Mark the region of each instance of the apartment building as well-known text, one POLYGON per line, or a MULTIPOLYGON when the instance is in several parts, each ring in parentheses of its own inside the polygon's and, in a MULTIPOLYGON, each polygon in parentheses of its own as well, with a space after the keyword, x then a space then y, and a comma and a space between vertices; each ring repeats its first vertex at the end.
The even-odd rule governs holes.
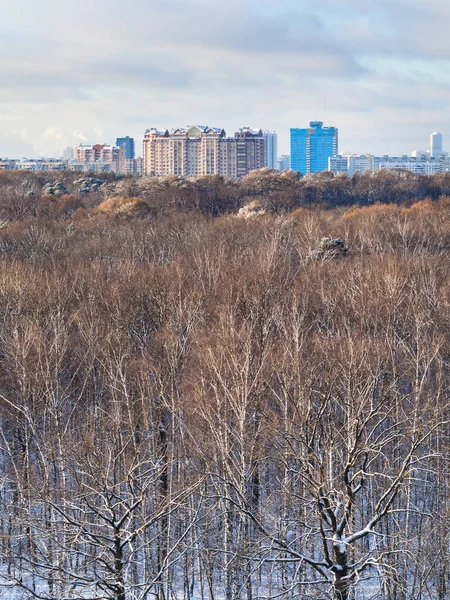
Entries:
MULTIPOLYGON (((129 160, 125 159, 123 168, 118 172, 118 162, 120 159, 114 158, 114 160, 74 160, 41 158, 37 159, 29 159, 25 158, 14 160, 4 158, 0 158, 0 171, 5 170, 15 170, 35 172, 56 172, 65 170, 70 171, 92 173, 128 173, 134 175, 142 175, 143 162, 141 158, 129 160)), ((87 154, 89 157, 89 150, 87 154)))
POLYGON ((372 171, 375 169, 374 162, 374 156, 369 154, 364 154, 360 155, 356 154, 352 154, 348 156, 348 172, 349 176, 353 175, 356 172, 364 173, 368 171, 372 171))
POLYGON ((338 155, 337 156, 329 157, 328 160, 328 170, 336 174, 340 173, 344 174, 349 175, 349 160, 348 162, 349 156, 338 155))
POLYGON ((266 163, 265 156, 265 151, 266 143, 261 129, 254 129, 247 127, 239 129, 235 134, 237 166, 237 177, 241 177, 246 175, 252 170, 264 167, 266 163))
POLYGON ((374 171, 374 156, 369 154, 357 155, 359 154, 353 154, 349 155, 338 155, 328 158, 328 170, 329 170, 336 174, 341 173, 351 176, 356 172, 364 173, 367 171, 374 171))
POLYGON ((131 160, 135 158, 135 143, 134 138, 127 136, 125 137, 116 138, 116 146, 124 148, 125 159, 131 160))
POLYGON ((75 156, 75 151, 74 147, 69 146, 64 148, 62 158, 65 160, 74 160, 75 156))
POLYGON ((166 129, 151 128, 145 132, 143 144, 143 169, 146 174, 159 176, 174 175, 192 177, 219 174, 229 178, 234 178, 244 176, 251 170, 264 167, 265 161, 265 142, 261 130, 256 130, 246 127, 238 130, 233 138, 227 138, 224 129, 206 126, 196 125, 191 127, 174 129, 170 132, 166 129))
POLYGON ((115 146, 104 144, 86 145, 88 144, 80 144, 76 149, 76 161, 84 163, 93 163, 97 162, 106 163, 111 163, 113 172, 125 172, 125 151, 123 146, 115 146))
POLYGON ((436 173, 442 173, 448 170, 449 163, 448 158, 444 156, 430 157, 409 157, 405 155, 400 157, 382 156, 384 157, 374 157, 374 170, 389 169, 400 169, 407 170, 415 174, 432 175, 436 173))
POLYGON ((11 159, 5 158, 0 158, 0 170, 11 170, 15 169, 16 161, 11 159))
POLYGON ((415 174, 432 175, 436 173, 442 173, 448 170, 449 165, 449 161, 447 157, 441 154, 439 157, 422 156, 412 157, 408 156, 394 157, 386 155, 378 157, 368 154, 362 155, 351 155, 345 156, 339 155, 329 158, 329 170, 336 174, 339 173, 344 173, 351 177, 356 171, 363 173, 370 171, 398 169, 407 170, 415 174))
POLYGON ((270 131, 266 130, 262 132, 265 142, 265 165, 272 169, 278 169, 278 134, 274 131, 270 131))
POLYGON ((60 159, 47 159, 43 158, 37 159, 28 159, 25 158, 15 161, 14 169, 22 171, 28 171, 32 172, 43 171, 47 172, 54 171, 61 171, 66 169, 67 165, 67 161, 60 159))
POLYGON ((117 161, 107 161, 99 160, 97 161, 87 161, 83 162, 79 161, 69 161, 67 165, 67 170, 72 171, 79 172, 83 172, 96 174, 105 173, 117 173, 117 161))

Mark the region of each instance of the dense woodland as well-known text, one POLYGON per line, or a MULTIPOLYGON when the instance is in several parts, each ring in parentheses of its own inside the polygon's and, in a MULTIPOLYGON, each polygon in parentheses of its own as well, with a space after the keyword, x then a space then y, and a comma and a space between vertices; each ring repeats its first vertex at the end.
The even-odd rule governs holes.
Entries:
POLYGON ((402 172, 337 178, 327 173, 298 180, 297 175, 262 171, 232 183, 213 176, 193 182, 180 179, 78 178, 72 174, 0 173, 0 503, 0 596, 6 598, 156 600, 443 600, 450 597, 450 426, 449 422, 450 300, 450 175, 421 177, 402 172))
POLYGON ((283 173, 268 169, 253 171, 240 180, 226 180, 221 176, 202 177, 195 180, 175 176, 159 178, 153 177, 124 177, 107 174, 91 177, 72 172, 48 173, 29 173, 17 171, 0 171, 0 209, 8 219, 23 220, 32 217, 56 220, 71 217, 77 209, 81 209, 75 218, 84 216, 84 210, 94 209, 104 198, 113 197, 138 198, 145 203, 154 216, 170 215, 174 212, 193 212, 211 216, 217 216, 234 212, 254 198, 272 212, 283 213, 292 211, 299 207, 311 208, 316 207, 328 208, 357 205, 364 206, 379 203, 393 203, 407 205, 425 199, 438 200, 441 196, 450 197, 450 172, 431 176, 416 175, 406 171, 384 171, 362 174, 358 172, 350 178, 344 175, 335 176, 330 172, 317 173, 300 178, 298 173, 290 171, 283 173))

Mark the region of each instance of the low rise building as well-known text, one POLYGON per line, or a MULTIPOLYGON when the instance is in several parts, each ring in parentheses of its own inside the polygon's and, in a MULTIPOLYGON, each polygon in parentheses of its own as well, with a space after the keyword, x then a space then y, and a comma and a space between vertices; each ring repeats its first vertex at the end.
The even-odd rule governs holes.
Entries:
POLYGON ((0 170, 11 170, 15 169, 15 165, 16 161, 6 158, 0 158, 0 170))
POLYGON ((356 154, 352 154, 347 157, 348 161, 348 175, 351 176, 356 172, 364 173, 368 171, 374 171, 374 156, 369 154, 358 155, 356 154))
POLYGON ((43 158, 37 159, 28 159, 24 158, 16 161, 14 167, 16 170, 36 172, 39 171, 49 172, 50 171, 62 171, 66 169, 67 165, 67 161, 60 159, 47 159, 43 158))
POLYGON ((349 168, 348 161, 348 156, 336 155, 338 156, 328 157, 328 170, 334 173, 334 174, 343 173, 347 175, 349 174, 348 172, 349 168))
POLYGON ((448 170, 448 159, 444 156, 432 157, 409 157, 405 155, 404 156, 398 157, 385 156, 373 158, 374 165, 373 170, 392 169, 400 169, 407 170, 415 174, 432 175, 436 173, 442 173, 448 170))
POLYGON ((424 155, 414 156, 413 157, 404 155, 400 157, 394 157, 386 155, 378 157, 369 154, 359 155, 354 154, 346 156, 340 155, 329 158, 329 170, 336 174, 339 173, 344 173, 350 176, 357 172, 364 173, 369 171, 372 172, 379 170, 404 169, 416 174, 432 175, 436 173, 442 173, 448 170, 449 163, 448 158, 442 155, 438 157, 432 157, 424 155))
POLYGON ((109 161, 97 160, 95 161, 70 161, 67 165, 67 169, 70 171, 93 173, 97 174, 100 173, 115 173, 119 172, 117 169, 117 161, 109 161))

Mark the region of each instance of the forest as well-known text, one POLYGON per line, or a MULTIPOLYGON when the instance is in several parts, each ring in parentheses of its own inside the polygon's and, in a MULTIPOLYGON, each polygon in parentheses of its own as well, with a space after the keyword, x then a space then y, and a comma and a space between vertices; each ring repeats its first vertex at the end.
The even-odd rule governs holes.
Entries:
POLYGON ((450 175, 418 176, 400 171, 342 177, 327 173, 301 178, 264 169, 233 183, 216 176, 202 179, 89 177, 71 173, 0 172, 0 597, 10 600, 29 599, 64 600, 443 600, 450 597, 450 406, 450 175))

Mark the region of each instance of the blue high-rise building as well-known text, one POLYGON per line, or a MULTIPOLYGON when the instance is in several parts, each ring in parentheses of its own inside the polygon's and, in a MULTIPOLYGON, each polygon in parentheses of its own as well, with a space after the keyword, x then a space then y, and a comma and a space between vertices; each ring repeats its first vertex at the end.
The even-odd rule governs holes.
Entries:
POLYGON ((135 145, 134 138, 131 138, 128 136, 125 137, 119 138, 116 139, 116 146, 123 147, 125 155, 125 159, 135 159, 135 145))
POLYGON ((296 171, 304 175, 307 173, 307 141, 308 137, 307 133, 308 129, 296 128, 290 128, 290 169, 296 171))
POLYGON ((291 169, 299 172, 304 175, 326 170, 328 169, 328 158, 336 156, 338 152, 338 129, 334 127, 323 127, 323 122, 319 121, 312 121, 309 128, 290 128, 291 169))

